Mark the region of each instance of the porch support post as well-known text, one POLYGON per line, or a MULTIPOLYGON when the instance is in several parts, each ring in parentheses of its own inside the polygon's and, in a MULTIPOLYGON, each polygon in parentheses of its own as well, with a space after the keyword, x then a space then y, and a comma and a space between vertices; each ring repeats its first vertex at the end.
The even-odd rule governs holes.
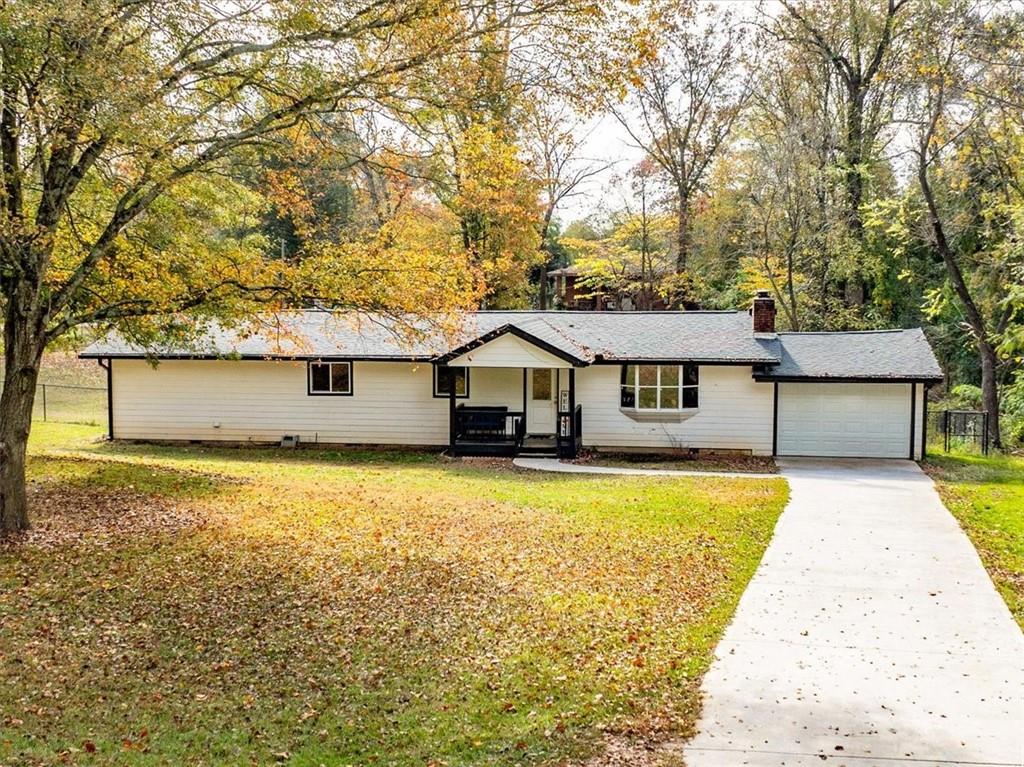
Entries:
POLYGON ((576 428, 575 413, 576 409, 575 392, 575 368, 569 368, 568 375, 569 416, 571 441, 570 451, 572 459, 577 457, 576 450, 576 428))
POLYGON ((456 388, 453 375, 449 375, 449 446, 450 454, 454 457, 456 454, 456 388))

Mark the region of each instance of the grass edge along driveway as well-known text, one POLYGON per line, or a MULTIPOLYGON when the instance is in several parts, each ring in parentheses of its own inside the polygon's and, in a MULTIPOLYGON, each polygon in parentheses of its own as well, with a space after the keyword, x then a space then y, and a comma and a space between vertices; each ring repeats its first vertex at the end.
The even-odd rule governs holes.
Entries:
POLYGON ((943 501, 957 519, 975 546, 982 561, 1018 624, 1024 629, 1024 456, 994 454, 989 456, 961 455, 929 455, 925 468, 936 482, 943 501))
POLYGON ((0 549, 0 764, 189 764, 240 763, 429 765, 550 764, 588 758, 607 743, 667 740, 688 735, 699 713, 699 678, 766 546, 788 495, 784 480, 567 477, 454 462, 423 454, 209 449, 89 443, 89 429, 39 425, 30 464, 37 526, 30 540, 0 549))

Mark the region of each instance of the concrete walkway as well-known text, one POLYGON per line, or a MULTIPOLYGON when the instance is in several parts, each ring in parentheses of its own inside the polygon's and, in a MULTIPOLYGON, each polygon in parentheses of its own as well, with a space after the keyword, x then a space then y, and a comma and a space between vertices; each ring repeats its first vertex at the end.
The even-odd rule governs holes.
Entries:
POLYGON ((914 463, 903 461, 780 460, 792 496, 764 558, 716 652, 716 660, 704 680, 704 711, 696 737, 683 749, 687 767, 850 765, 1024 765, 1024 637, 988 578, 973 547, 939 499, 931 481, 914 463))
POLYGON ((650 469, 600 466, 584 464, 565 463, 555 458, 534 458, 521 456, 514 459, 513 464, 521 468, 560 473, 581 474, 593 474, 668 477, 680 476, 754 478, 779 478, 780 474, 716 471, 697 471, 650 469))

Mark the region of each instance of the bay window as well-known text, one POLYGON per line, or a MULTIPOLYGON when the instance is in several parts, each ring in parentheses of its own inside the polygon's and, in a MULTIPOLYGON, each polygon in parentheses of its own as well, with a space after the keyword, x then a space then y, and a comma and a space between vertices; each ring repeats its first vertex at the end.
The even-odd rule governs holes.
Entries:
POLYGON ((621 395, 620 405, 624 408, 640 410, 677 411, 698 408, 698 391, 699 369, 697 365, 686 364, 682 365, 627 365, 622 368, 621 395))

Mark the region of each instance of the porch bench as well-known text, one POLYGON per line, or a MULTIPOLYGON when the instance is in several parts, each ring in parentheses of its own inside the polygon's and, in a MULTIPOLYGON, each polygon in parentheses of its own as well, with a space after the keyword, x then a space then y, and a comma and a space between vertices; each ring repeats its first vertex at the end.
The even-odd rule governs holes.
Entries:
POLYGON ((460 427, 459 438, 486 441, 502 441, 512 437, 506 433, 506 420, 508 416, 508 408, 504 406, 468 406, 460 405, 457 410, 457 419, 460 427))

